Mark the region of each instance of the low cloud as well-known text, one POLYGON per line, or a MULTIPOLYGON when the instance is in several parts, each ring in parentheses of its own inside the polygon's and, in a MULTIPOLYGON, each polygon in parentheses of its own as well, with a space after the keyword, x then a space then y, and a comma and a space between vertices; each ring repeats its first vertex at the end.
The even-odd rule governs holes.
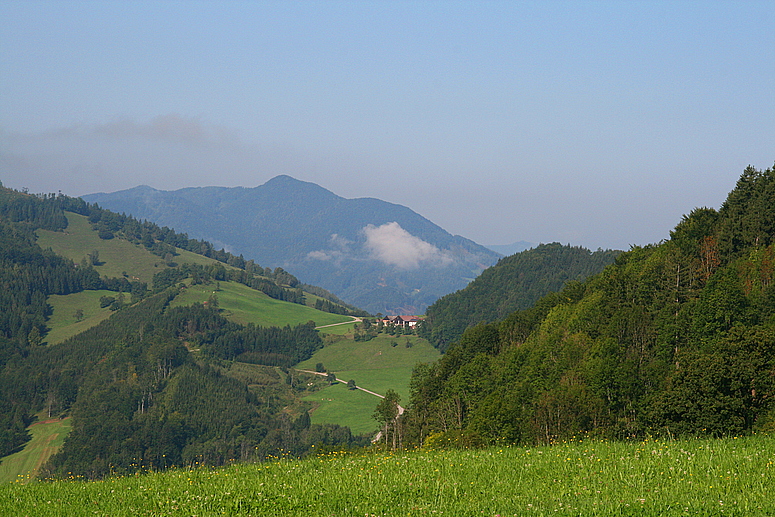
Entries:
POLYGON ((368 225, 362 229, 366 239, 365 245, 372 257, 386 264, 395 266, 404 269, 417 269, 421 263, 428 263, 439 266, 448 264, 453 260, 434 245, 412 235, 401 227, 397 222, 390 222, 380 226, 368 225))
POLYGON ((211 125, 206 125, 196 118, 183 117, 174 113, 158 116, 145 123, 140 123, 127 119, 118 120, 94 127, 92 132, 97 135, 118 139, 135 138, 142 138, 154 141, 162 141, 202 145, 220 145, 228 142, 236 144, 237 137, 223 128, 211 125))
POLYGON ((307 256, 308 258, 318 260, 325 261, 335 259, 332 253, 321 250, 316 250, 308 253, 307 256))
POLYGON ((349 254, 349 250, 351 241, 337 234, 332 234, 330 238, 331 249, 323 250, 318 250, 312 251, 307 254, 307 258, 322 261, 333 261, 337 262, 341 260, 349 254))
POLYGON ((43 132, 26 134, 0 133, 0 137, 5 137, 12 141, 29 144, 37 142, 49 144, 56 142, 63 142, 69 145, 78 142, 89 141, 93 142, 142 140, 159 143, 171 143, 202 146, 235 148, 242 145, 236 133, 224 127, 204 122, 197 118, 185 117, 175 113, 170 113, 157 116, 145 122, 139 122, 126 118, 118 118, 106 123, 89 125, 73 125, 65 127, 54 128, 43 132))
POLYGON ((32 133, 11 133, 0 130, 0 175, 7 186, 18 189, 28 188, 33 192, 55 192, 59 189, 70 196, 102 191, 110 192, 145 184, 162 189, 173 189, 231 182, 226 187, 238 184, 249 186, 260 184, 273 174, 290 172, 266 163, 258 146, 245 146, 235 132, 199 119, 169 113, 146 120, 116 119, 106 123, 68 126, 32 133))

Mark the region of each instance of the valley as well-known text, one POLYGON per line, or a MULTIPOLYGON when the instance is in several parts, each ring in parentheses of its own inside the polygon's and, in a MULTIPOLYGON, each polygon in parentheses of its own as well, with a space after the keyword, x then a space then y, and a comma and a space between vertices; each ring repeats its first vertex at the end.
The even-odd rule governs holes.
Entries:
POLYGON ((775 517, 775 30, 775 1, 624 1, 156 0, 0 0, 0 517, 687 517, 775 517))
MULTIPOLYGON (((420 318, 376 318, 345 304, 321 288, 304 284, 283 268, 270 269, 182 235, 62 197, 33 197, 4 190, 6 220, 0 219, 5 308, 27 299, 26 310, 4 312, 0 380, 2 479, 30 487, 30 504, 36 504, 37 478, 121 481, 133 476, 170 481, 180 472, 193 477, 239 469, 244 482, 260 480, 262 471, 286 467, 299 472, 341 461, 341 472, 353 466, 402 496, 375 500, 355 482, 363 508, 385 514, 411 500, 414 508, 456 508, 455 501, 488 511, 521 511, 506 501, 479 498, 487 490, 476 480, 494 471, 512 486, 526 478, 519 505, 541 513, 594 508, 609 516, 626 499, 644 515, 662 515, 667 501, 655 496, 663 490, 681 512, 712 512, 706 497, 712 492, 741 514, 768 513, 767 490, 741 495, 737 478, 752 479, 738 464, 773 463, 768 444, 775 428, 773 324, 775 246, 772 219, 775 173, 747 168, 721 209, 698 208, 683 216, 668 241, 623 252, 547 244, 504 258, 463 289, 442 297, 420 318), (448 482, 454 497, 429 503, 421 489, 429 480, 402 477, 407 465, 418 460, 434 465, 435 493, 448 482), (574 479, 573 491, 556 500, 549 485, 530 493, 549 476, 548 468, 574 479), (605 476, 613 491, 589 489, 590 476, 605 476), (533 477, 534 454, 556 457, 533 477), (617 485, 638 464, 641 483, 617 485), (703 457, 703 471, 681 462, 703 457), (402 466, 385 478, 388 463, 402 466)), ((318 506, 296 490, 266 499, 249 495, 228 502, 231 508, 252 510, 268 505, 289 515, 318 506)), ((344 509, 340 490, 318 507, 322 513, 344 509)), ((200 498, 211 485, 202 477, 200 498)))
MULTIPOLYGON (((357 379, 358 384, 374 390, 396 389, 407 400, 409 379, 414 363, 436 359, 438 352, 417 336, 404 336, 398 349, 396 337, 379 336, 369 342, 355 343, 354 327, 362 318, 319 311, 314 308, 323 298, 307 292, 303 304, 285 302, 230 279, 198 281, 183 277, 178 283, 180 291, 169 304, 169 309, 212 304, 220 315, 237 324, 270 327, 292 327, 314 321, 328 344, 310 358, 295 367, 301 370, 324 360, 343 374, 357 379), (386 350, 382 360, 367 359, 371 355, 381 355, 380 347, 386 350)), ((146 247, 119 237, 101 239, 85 215, 67 212, 67 230, 61 231, 38 229, 37 236, 38 244, 72 260, 82 267, 91 267, 106 279, 112 276, 149 284, 159 272, 171 272, 180 267, 213 268, 214 261, 176 247, 173 260, 150 253, 146 247)), ((355 434, 373 434, 377 426, 371 415, 377 402, 376 398, 358 390, 354 392, 341 385, 329 386, 318 382, 298 383, 298 388, 288 391, 284 382, 288 370, 232 361, 219 367, 228 376, 246 384, 259 398, 268 401, 285 400, 287 412, 296 418, 306 411, 310 412, 313 424, 349 425, 355 434)), ((118 312, 104 300, 123 300, 119 306, 138 302, 131 293, 100 289, 93 289, 67 294, 51 294, 47 301, 51 308, 43 344, 53 347, 100 325, 118 312)), ((41 414, 28 428, 32 438, 21 450, 2 460, 0 473, 6 481, 28 479, 36 474, 49 457, 60 449, 72 427, 70 417, 54 404, 53 419, 41 414)), ((190 352, 201 356, 197 348, 190 352)))

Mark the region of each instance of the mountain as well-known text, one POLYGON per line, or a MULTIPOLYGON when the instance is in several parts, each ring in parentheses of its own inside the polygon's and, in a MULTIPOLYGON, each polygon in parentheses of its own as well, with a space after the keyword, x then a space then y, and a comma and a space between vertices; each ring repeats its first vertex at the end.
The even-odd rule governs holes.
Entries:
MULTIPOLYGON (((569 282, 562 291, 545 296, 529 309, 514 312, 496 322, 469 327, 436 363, 416 368, 405 439, 435 435, 434 440, 503 443, 554 443, 582 438, 634 440, 707 436, 735 436, 775 430, 775 169, 762 171, 748 167, 719 209, 695 208, 674 227, 669 240, 620 253, 613 264, 582 282, 569 282)), ((461 319, 468 313, 461 307, 461 319)))
POLYGON ((495 265, 487 269, 463 289, 440 298, 427 309, 423 332, 425 337, 442 350, 461 337, 465 329, 480 323, 489 323, 503 318, 515 311, 530 308, 542 297, 551 292, 560 291, 569 281, 580 281, 591 275, 598 273, 614 261, 620 251, 602 250, 592 252, 582 247, 550 243, 503 258, 495 265))
POLYGON ((483 270, 497 261, 500 255, 461 236, 453 236, 435 224, 406 207, 372 198, 345 199, 313 183, 301 181, 282 174, 255 188, 206 187, 164 191, 145 186, 117 192, 86 195, 83 199, 114 211, 124 213, 184 232, 269 267, 282 267, 307 283, 318 285, 332 292, 347 302, 373 313, 398 314, 418 314, 440 297, 463 287, 483 270))

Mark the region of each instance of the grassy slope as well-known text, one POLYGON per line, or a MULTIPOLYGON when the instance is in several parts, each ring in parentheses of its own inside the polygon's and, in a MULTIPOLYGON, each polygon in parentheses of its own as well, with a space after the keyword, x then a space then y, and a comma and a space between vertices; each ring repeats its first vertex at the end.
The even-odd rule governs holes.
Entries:
POLYGON ((44 421, 31 425, 28 429, 32 436, 31 441, 20 451, 2 458, 0 462, 0 483, 27 481, 35 475, 41 465, 46 462, 51 455, 59 449, 71 427, 71 420, 69 418, 62 420, 44 421))
POLYGON ((99 298, 103 296, 116 296, 115 292, 100 290, 95 291, 85 291, 68 295, 50 295, 47 302, 53 307, 53 313, 47 324, 52 330, 46 335, 46 343, 51 344, 57 344, 72 336, 82 332, 108 318, 113 312, 107 308, 99 308, 99 298), (76 320, 75 313, 79 309, 83 311, 83 318, 80 322, 76 320))
POLYGON ((373 436, 378 430, 378 423, 371 417, 380 399, 361 390, 349 390, 345 383, 336 383, 304 397, 304 400, 312 403, 316 406, 310 414, 312 423, 319 424, 331 423, 349 427, 354 435, 363 434, 373 436))
POLYGON ((215 294, 223 314, 229 319, 241 324, 253 323, 257 325, 268 326, 282 326, 289 325, 293 326, 313 320, 318 325, 324 325, 341 322, 350 321, 351 317, 322 312, 304 305, 288 303, 271 298, 263 293, 236 282, 219 282, 220 290, 216 290, 216 284, 190 286, 172 302, 172 306, 185 306, 197 302, 201 303, 207 301, 209 297, 215 294))
MULTIPOLYGON (((117 238, 105 240, 99 238, 97 232, 92 229, 87 217, 67 211, 68 227, 64 232, 54 232, 46 230, 37 230, 38 244, 43 248, 51 247, 53 251, 78 263, 94 250, 98 250, 100 263, 95 269, 101 276, 119 277, 126 272, 132 279, 146 282, 150 287, 154 275, 167 267, 161 258, 148 252, 143 246, 117 238)), ((203 265, 213 264, 214 260, 188 251, 177 248, 178 255, 174 259, 177 264, 188 263, 203 265)))
MULTIPOLYGON (((319 350, 312 358, 297 365, 299 369, 314 370, 316 364, 322 362, 327 371, 333 372, 342 380, 355 380, 357 385, 381 394, 392 388, 400 395, 402 403, 408 402, 411 371, 417 363, 435 361, 440 353, 426 341, 416 336, 393 337, 381 334, 368 342, 357 342, 348 338, 342 339, 319 350), (407 339, 414 345, 410 348, 405 347, 407 339), (399 344, 393 348, 392 342, 399 344)), ((355 434, 375 432, 377 425, 371 416, 378 402, 377 398, 361 391, 351 391, 340 383, 323 389, 304 398, 318 406, 311 414, 313 423, 335 423, 349 426, 355 434)))
MULTIPOLYGON (((167 267, 161 258, 150 253, 143 247, 118 238, 103 240, 98 237, 97 232, 93 231, 87 217, 77 214, 66 212, 69 227, 63 232, 56 232, 45 230, 37 230, 38 243, 43 249, 51 247, 53 251, 78 263, 90 253, 98 249, 101 265, 94 267, 101 276, 119 277, 125 272, 131 275, 132 279, 143 281, 151 285, 153 277, 156 273, 167 267)), ((174 259, 177 264, 190 263, 201 265, 211 265, 215 260, 178 248, 179 255, 174 259)), ((305 297, 308 305, 312 307, 320 297, 306 292, 305 297)), ((228 269, 232 266, 221 264, 228 269)))
MULTIPOLYGON (((44 248, 50 247, 57 253, 78 262, 97 249, 101 265, 94 267, 101 276, 119 277, 126 273, 129 278, 138 279, 151 285, 154 274, 166 268, 164 261, 149 252, 143 247, 118 238, 103 241, 92 229, 87 217, 67 212, 68 224, 66 232, 38 231, 38 244, 44 248)), ((225 315, 237 323, 253 323, 266 326, 294 325, 312 320, 321 325, 349 321, 349 317, 325 313, 309 307, 275 300, 258 291, 233 282, 221 282, 221 292, 216 293, 225 315)), ((99 309, 98 298, 107 293, 100 290, 60 297, 51 297, 49 302, 55 309, 54 315, 48 323, 52 330, 48 337, 48 343, 57 343, 100 322, 111 313, 99 309), (83 309, 85 318, 83 322, 75 322, 74 313, 77 308, 83 309)), ((185 304, 206 301, 214 289, 214 285, 192 287, 176 304, 185 304)), ((178 248, 179 255, 175 259, 176 263, 212 264, 213 260, 178 248)), ((308 302, 313 304, 318 297, 307 294, 308 302)))
POLYGON ((774 436, 757 436, 740 439, 621 443, 579 442, 540 447, 510 447, 455 451, 412 450, 394 453, 348 454, 333 453, 303 460, 232 466, 220 469, 185 469, 88 483, 67 481, 0 486, 0 506, 7 515, 180 515, 369 516, 444 515, 463 516, 548 515, 643 516, 714 515, 759 516, 775 514, 774 436))
POLYGON ((394 337, 384 334, 380 334, 375 338, 369 341, 357 342, 351 339, 342 339, 321 349, 309 360, 299 363, 298 368, 314 367, 316 363, 323 362, 326 369, 338 373, 353 370, 373 370, 397 368, 412 368, 419 362, 431 362, 439 357, 439 352, 425 340, 416 336, 408 336, 394 337), (414 345, 410 349, 405 346, 407 339, 414 345), (393 347, 392 342, 397 342, 397 346, 393 347))
MULTIPOLYGON (((37 230, 38 244, 43 248, 51 247, 55 253, 66 257, 77 263, 95 250, 99 251, 99 259, 102 264, 94 268, 101 276, 120 277, 126 272, 131 279, 138 279, 151 285, 153 275, 165 268, 164 262, 161 258, 150 253, 143 247, 118 238, 107 240, 100 239, 96 232, 92 230, 87 217, 67 212, 68 228, 63 232, 54 232, 46 230, 37 230)), ((176 258, 182 263, 181 257, 176 258)))
POLYGON ((326 334, 337 335, 341 335, 352 334, 354 328, 355 322, 351 323, 339 324, 333 326, 329 326, 321 329, 321 333, 326 334))

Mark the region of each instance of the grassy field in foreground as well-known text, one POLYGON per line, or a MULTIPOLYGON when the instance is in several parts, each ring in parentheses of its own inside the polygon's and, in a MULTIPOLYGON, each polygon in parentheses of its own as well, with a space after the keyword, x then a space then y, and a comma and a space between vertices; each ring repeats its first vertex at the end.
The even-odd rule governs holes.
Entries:
MULTIPOLYGON (((50 456, 60 448, 71 428, 71 419, 44 421, 33 424, 28 429, 32 437, 22 450, 0 459, 0 483, 7 483, 13 481, 26 481, 33 477, 41 465, 47 461, 50 456), (27 473, 22 478, 18 477, 20 472, 27 473)), ((0 506, 0 514, 2 514, 2 506, 0 506)))
POLYGON ((533 448, 511 447, 456 451, 416 450, 396 453, 330 454, 298 461, 280 460, 272 463, 232 466, 219 469, 186 469, 92 482, 73 481, 37 482, 0 487, 0 507, 6 515, 171 515, 374 516, 449 515, 453 516, 562 515, 625 516, 723 515, 750 516, 775 514, 775 440, 772 436, 735 439, 623 443, 580 442, 533 448))

